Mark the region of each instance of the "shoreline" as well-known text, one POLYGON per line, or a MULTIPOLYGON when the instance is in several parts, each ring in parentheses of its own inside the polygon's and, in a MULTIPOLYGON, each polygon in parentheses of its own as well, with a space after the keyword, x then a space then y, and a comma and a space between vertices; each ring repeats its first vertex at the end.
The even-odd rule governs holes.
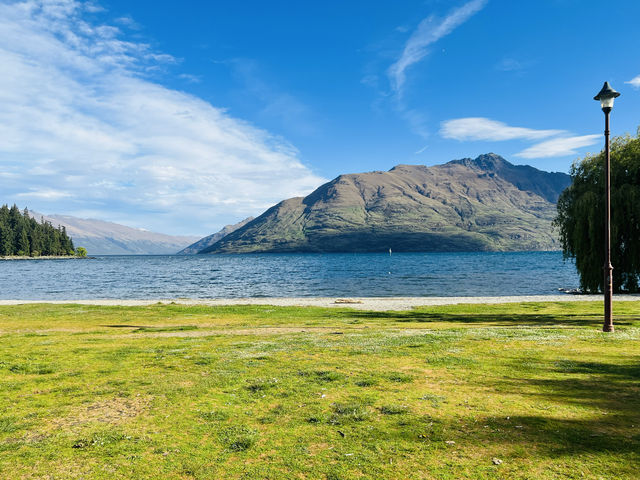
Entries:
POLYGON ((43 260, 64 259, 66 260, 71 259, 85 259, 90 257, 81 257, 74 255, 72 256, 34 256, 36 257, 28 256, 0 256, 0 261, 11 261, 32 260, 43 260))
MULTIPOLYGON (((346 298, 334 297, 269 297, 247 298, 199 299, 178 298, 174 299, 149 299, 145 300, 127 299, 37 300, 0 300, 0 306, 32 304, 67 304, 109 306, 146 306, 158 304, 170 304, 204 306, 260 305, 269 306, 301 306, 333 308, 349 308, 374 311, 409 310, 416 307, 464 304, 494 304, 536 302, 573 302, 588 301, 592 302, 603 301, 603 295, 576 295, 564 294, 562 295, 498 296, 490 297, 473 296, 469 297, 350 297, 346 298)), ((614 295, 614 302, 627 301, 640 301, 640 294, 614 295)))

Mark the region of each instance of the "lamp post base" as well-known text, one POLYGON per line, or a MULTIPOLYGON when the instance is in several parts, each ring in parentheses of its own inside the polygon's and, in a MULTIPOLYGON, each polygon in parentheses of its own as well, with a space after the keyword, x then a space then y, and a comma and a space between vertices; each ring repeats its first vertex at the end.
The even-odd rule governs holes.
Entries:
POLYGON ((612 312, 612 299, 613 295, 612 280, 613 267, 608 261, 604 268, 605 277, 604 294, 604 317, 603 332, 614 332, 614 328, 612 312))

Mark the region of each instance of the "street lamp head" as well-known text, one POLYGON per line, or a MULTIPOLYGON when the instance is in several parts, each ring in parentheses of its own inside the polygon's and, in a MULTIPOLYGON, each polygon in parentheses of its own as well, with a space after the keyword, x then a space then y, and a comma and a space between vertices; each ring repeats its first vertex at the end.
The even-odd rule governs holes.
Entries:
POLYGON ((621 95, 620 93, 611 88, 608 82, 604 82, 603 86, 599 93, 593 99, 600 101, 603 110, 608 109, 609 111, 613 108, 614 99, 621 95))

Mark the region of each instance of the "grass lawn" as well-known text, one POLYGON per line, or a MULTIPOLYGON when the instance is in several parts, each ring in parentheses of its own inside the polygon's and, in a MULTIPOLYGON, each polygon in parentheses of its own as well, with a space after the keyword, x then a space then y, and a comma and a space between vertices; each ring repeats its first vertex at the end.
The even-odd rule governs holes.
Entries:
POLYGON ((640 479, 640 302, 615 303, 616 333, 601 333, 602 304, 586 302, 448 306, 385 313, 338 309, 256 306, 214 307, 159 305, 147 307, 112 307, 32 305, 0 307, 0 478, 93 479, 632 479, 640 479))

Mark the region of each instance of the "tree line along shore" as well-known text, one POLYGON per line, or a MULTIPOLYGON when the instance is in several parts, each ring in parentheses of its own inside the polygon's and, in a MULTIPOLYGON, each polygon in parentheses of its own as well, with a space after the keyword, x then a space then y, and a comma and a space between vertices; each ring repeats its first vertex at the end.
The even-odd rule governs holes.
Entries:
POLYGON ((22 213, 15 204, 10 208, 5 204, 0 209, 0 255, 3 259, 66 257, 86 254, 83 248, 74 249, 73 241, 68 235, 64 226, 55 227, 49 222, 43 219, 39 222, 30 215, 26 207, 22 213))

